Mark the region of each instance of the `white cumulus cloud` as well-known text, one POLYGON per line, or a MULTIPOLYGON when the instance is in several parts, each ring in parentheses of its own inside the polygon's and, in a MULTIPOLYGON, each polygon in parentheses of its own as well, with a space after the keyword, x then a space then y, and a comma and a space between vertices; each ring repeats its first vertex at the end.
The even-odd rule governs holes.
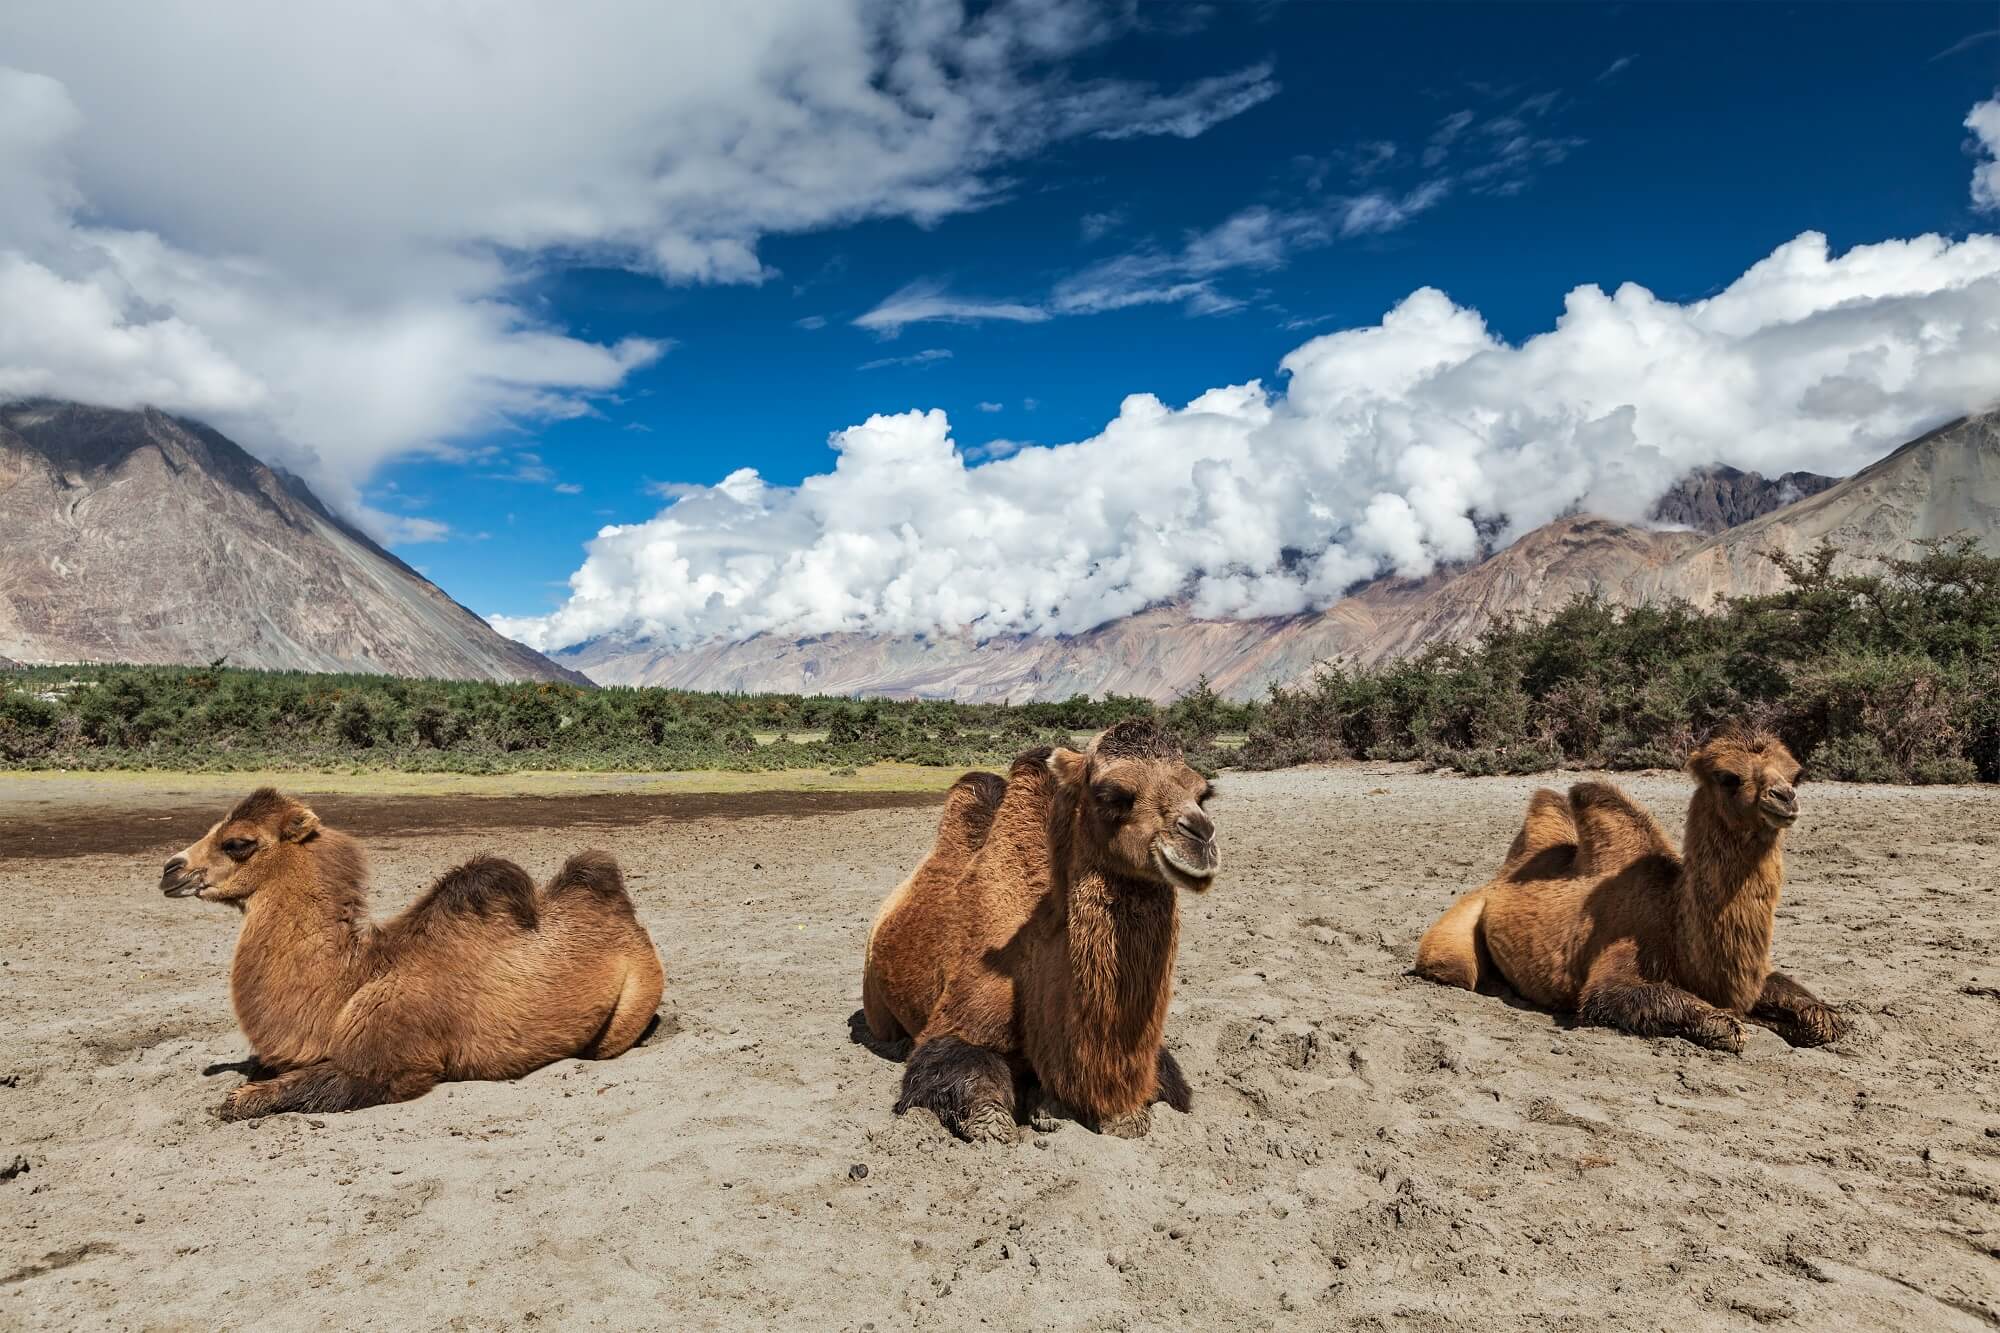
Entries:
POLYGON ((1075 57, 1131 25, 1131 14, 1079 0, 1006 0, 971 11, 952 0, 688 0, 662 5, 467 6, 366 1, 309 7, 162 0, 117 8, 113 41, 104 12, 63 5, 0 6, 0 395, 52 394, 117 406, 147 403, 200 415, 309 478, 332 501, 390 536, 395 524, 360 507, 360 485, 385 460, 498 426, 581 414, 668 348, 663 340, 596 341, 550 323, 526 287, 549 266, 583 262, 626 267, 670 282, 757 283, 771 276, 758 248, 763 238, 889 216, 927 223, 1002 197, 1001 168, 1064 138, 1196 135, 1277 91, 1265 64, 1174 87, 1074 75, 1075 57))
POLYGON ((1979 160, 1974 171, 1971 192, 1975 206, 1982 211, 2000 210, 2000 160, 2000 116, 2000 96, 1975 105, 1963 124, 1973 132, 1979 160))
POLYGON ((1636 286, 1575 288, 1552 330, 1515 346, 1493 336, 1478 313, 1427 287, 1410 294, 1376 324, 1310 339, 1282 360, 1282 390, 1255 382, 1214 389, 1178 408, 1134 394, 1100 433, 1069 445, 1027 447, 976 465, 956 445, 942 411, 879 415, 832 436, 833 469, 788 488, 740 470, 713 486, 687 487, 652 521, 605 528, 591 544, 562 607, 548 616, 497 622, 522 641, 552 649, 610 633, 681 645, 766 632, 1077 632, 1176 596, 1209 618, 1286 614, 1329 604, 1357 581, 1390 569, 1414 576, 1480 551, 1475 517, 1506 521, 1505 540, 1578 507, 1633 521, 1687 468, 1721 461, 1764 471, 1849 472, 1939 420, 1987 405, 2000 390, 2000 238, 1926 236, 1831 252, 1823 235, 1806 233, 1780 247, 1713 297, 1681 305, 1636 286))

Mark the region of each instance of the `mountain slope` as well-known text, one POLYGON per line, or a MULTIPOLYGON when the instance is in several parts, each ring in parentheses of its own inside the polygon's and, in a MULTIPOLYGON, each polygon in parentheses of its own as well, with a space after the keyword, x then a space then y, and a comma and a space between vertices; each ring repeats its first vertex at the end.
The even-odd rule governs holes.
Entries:
POLYGON ((1655 522, 1710 533, 1721 532, 1818 493, 1838 483, 1839 478, 1798 471, 1767 479, 1757 472, 1746 472, 1724 465, 1700 468, 1684 477, 1655 502, 1648 516, 1655 522))
POLYGON ((1422 580, 1380 579, 1317 614, 1253 621, 1201 621, 1178 606, 1162 606, 1068 638, 1010 636, 979 643, 964 635, 916 639, 843 633, 793 641, 773 636, 676 652, 603 639, 556 655, 602 682, 753 691, 1027 700, 1116 692, 1171 699, 1206 674, 1216 689, 1236 698, 1258 696, 1272 683, 1300 680, 1329 658, 1375 664, 1435 641, 1470 639, 1502 616, 1546 614, 1579 594, 1594 593, 1620 605, 1679 597, 1704 606, 1718 596, 1774 591, 1784 580, 1766 551, 1804 552, 1825 537, 1843 548, 1850 563, 1912 554, 1917 540, 1968 531, 2000 547, 2000 413, 1942 426, 1842 482, 1803 472, 1770 479, 1721 467, 1693 475, 1663 497, 1656 513, 1671 529, 1642 528, 1590 515, 1570 516, 1535 530, 1475 566, 1422 580))
POLYGON ((487 679, 580 679, 532 650, 503 637, 415 571, 333 514, 300 481, 267 466, 212 429, 153 410, 120 411, 45 401, 0 405, 0 609, 0 653, 25 661, 228 662, 247 667, 487 679))

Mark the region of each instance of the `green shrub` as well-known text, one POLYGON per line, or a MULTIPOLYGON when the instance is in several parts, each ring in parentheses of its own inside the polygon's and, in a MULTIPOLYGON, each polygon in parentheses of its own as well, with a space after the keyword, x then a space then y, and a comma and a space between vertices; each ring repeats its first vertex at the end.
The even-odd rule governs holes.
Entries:
POLYGON ((0 760, 12 762, 40 757, 54 748, 59 733, 62 714, 58 707, 22 690, 0 688, 0 760))

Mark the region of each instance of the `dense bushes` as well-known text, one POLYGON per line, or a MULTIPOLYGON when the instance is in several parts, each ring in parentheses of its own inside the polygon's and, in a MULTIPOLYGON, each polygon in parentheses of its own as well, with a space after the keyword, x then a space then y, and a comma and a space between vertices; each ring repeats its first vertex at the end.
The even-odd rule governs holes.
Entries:
POLYGON ((841 767, 887 759, 945 766, 1003 762, 1015 752, 1155 710, 1148 700, 1118 697, 1018 706, 774 696, 730 696, 652 689, 586 689, 564 684, 497 684, 163 667, 31 668, 0 675, 0 766, 214 768, 359 766, 468 771, 543 768, 651 769, 841 767))
POLYGON ((1616 769, 1676 765, 1707 726, 1744 714, 1776 729, 1817 776, 1862 781, 1949 782, 2000 780, 2000 562, 1964 540, 1930 543, 1917 559, 1887 562, 1880 573, 1835 575, 1831 546, 1802 559, 1774 556, 1793 586, 1778 595, 1728 600, 1709 614, 1683 603, 1620 610, 1589 597, 1573 602, 1544 623, 1503 623, 1472 645, 1436 645, 1413 658, 1371 670, 1327 669, 1309 687, 1273 690, 1242 751, 1242 763, 1264 768, 1347 757, 1421 759, 1475 773, 1538 771, 1560 763, 1616 769))
POLYGON ((645 769, 843 767, 880 760, 951 766, 998 763, 1035 744, 1066 741, 1127 716, 1156 715, 1186 743, 1191 760, 1207 770, 1234 762, 1265 768, 1349 758, 1414 759, 1478 774, 1540 771, 1562 764, 1624 768, 1676 766, 1707 726, 1743 714, 1777 729, 1817 776, 1867 781, 2000 781, 2000 562, 1966 541, 1930 544, 1922 555, 1869 574, 1834 574, 1831 548, 1779 562, 1793 586, 1778 595, 1730 600, 1708 613, 1682 603, 1623 610, 1586 597, 1541 623, 1503 623, 1475 643, 1435 645, 1415 657, 1371 669, 1336 668, 1255 704, 1230 703, 1202 682, 1166 709, 1129 696, 1012 706, 818 697, 714 695, 665 690, 401 680, 389 677, 130 667, 38 668, 0 675, 0 766, 136 767, 369 766, 440 770, 551 768, 645 769))

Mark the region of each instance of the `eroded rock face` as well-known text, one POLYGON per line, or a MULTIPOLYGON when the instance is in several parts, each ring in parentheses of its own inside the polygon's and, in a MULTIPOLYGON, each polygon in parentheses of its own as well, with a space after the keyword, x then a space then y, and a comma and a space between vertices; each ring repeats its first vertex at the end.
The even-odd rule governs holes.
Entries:
POLYGON ((214 430, 154 410, 122 411, 32 400, 0 405, 0 654, 28 662, 206 663, 224 657, 233 666, 484 679, 580 679, 532 650, 505 638, 433 584, 328 510, 300 481, 265 465, 214 430))
POLYGON ((1837 478, 1798 470, 1773 478, 1723 465, 1693 471, 1657 500, 1650 515, 1655 522, 1710 533, 1718 533, 1817 494, 1839 483, 1837 478))
POLYGON ((1627 605, 1676 598, 1707 606, 1717 596, 1776 591, 1785 580, 1765 551, 1805 552, 1822 539, 1834 540, 1851 564, 1915 554, 1917 540, 1969 531, 2000 550, 2000 414, 1988 414, 1934 430, 1844 482, 1799 472, 1772 479, 1720 468, 1683 482, 1661 502, 1660 527, 1640 527, 1589 515, 1567 516, 1521 537, 1482 562, 1422 580, 1379 579, 1317 614, 1262 621, 1202 621, 1177 606, 1161 606, 1067 638, 945 636, 923 639, 844 633, 801 640, 770 636, 673 652, 655 645, 597 641, 557 655, 602 682, 712 689, 1028 701, 1113 692, 1171 700, 1206 674, 1215 689, 1238 699, 1260 696, 1270 684, 1309 678, 1319 663, 1336 657, 1369 664, 1414 651, 1430 641, 1473 638, 1503 615, 1545 616, 1580 593, 1627 605))

